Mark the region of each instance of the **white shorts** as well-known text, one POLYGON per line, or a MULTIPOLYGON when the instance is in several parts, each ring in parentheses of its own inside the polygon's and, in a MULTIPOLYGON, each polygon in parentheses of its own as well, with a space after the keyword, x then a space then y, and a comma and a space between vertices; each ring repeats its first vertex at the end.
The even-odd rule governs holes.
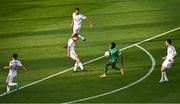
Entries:
POLYGON ((169 59, 167 59, 163 62, 162 66, 168 69, 170 68, 174 61, 174 60, 169 61, 169 59))
POLYGON ((13 82, 13 81, 16 76, 15 74, 9 74, 7 78, 6 83, 8 83, 8 84, 13 82))
POLYGON ((80 28, 82 27, 78 26, 74 26, 73 29, 73 33, 79 33, 80 32, 80 28))
POLYGON ((77 54, 74 52, 70 52, 70 56, 73 60, 77 60, 77 54))

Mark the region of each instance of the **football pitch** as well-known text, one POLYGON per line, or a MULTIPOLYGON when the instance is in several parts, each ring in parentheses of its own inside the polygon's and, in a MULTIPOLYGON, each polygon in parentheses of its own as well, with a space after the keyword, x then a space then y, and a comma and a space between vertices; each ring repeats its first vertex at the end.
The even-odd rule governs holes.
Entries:
POLYGON ((180 103, 180 85, 179 83, 180 79, 179 75, 180 71, 180 59, 178 55, 170 70, 167 73, 169 80, 167 83, 159 84, 160 76, 160 68, 163 61, 161 58, 166 55, 165 39, 172 39, 174 45, 178 54, 180 49, 180 0, 1 0, 0 3, 0 103, 180 103), (80 7, 81 13, 89 17, 93 22, 93 28, 89 28, 87 21, 83 21, 82 27, 80 33, 87 38, 87 44, 84 44, 80 39, 76 44, 76 50, 82 62, 88 71, 73 73, 74 60, 67 58, 66 49, 62 48, 67 42, 72 32, 72 28, 70 26, 72 19, 72 14, 75 7, 80 7), (109 43, 115 42, 122 51, 124 55, 125 75, 121 76, 119 72, 113 69, 109 69, 107 78, 100 78, 108 58, 104 57, 104 52, 108 50, 109 43), (13 88, 11 93, 7 95, 2 94, 6 91, 6 86, 5 81, 9 70, 4 70, 3 67, 8 64, 11 59, 12 53, 18 53, 19 59, 27 68, 29 72, 27 74, 22 70, 18 70, 18 75, 14 82, 19 82, 21 86, 18 91, 13 88))

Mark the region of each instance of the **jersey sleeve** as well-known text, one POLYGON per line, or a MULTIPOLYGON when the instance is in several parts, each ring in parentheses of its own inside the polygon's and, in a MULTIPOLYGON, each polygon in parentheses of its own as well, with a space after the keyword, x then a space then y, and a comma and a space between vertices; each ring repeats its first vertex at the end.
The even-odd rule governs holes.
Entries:
POLYGON ((9 66, 13 66, 13 64, 11 60, 9 63, 9 66))
POLYGON ((68 47, 71 47, 73 41, 70 39, 68 41, 68 47))
POLYGON ((75 17, 75 13, 73 13, 72 16, 73 20, 75 17))
POLYGON ((22 67, 22 64, 19 60, 18 62, 18 66, 22 67))
POLYGON ((81 19, 84 20, 86 19, 86 16, 82 15, 81 14, 81 19))
POLYGON ((174 53, 172 54, 177 55, 176 49, 174 47, 173 52, 174 53))
POLYGON ((118 49, 116 50, 118 55, 120 56, 121 54, 120 50, 119 52, 120 49, 118 49))
POLYGON ((168 48, 168 52, 171 54, 176 55, 176 51, 175 48, 168 48))

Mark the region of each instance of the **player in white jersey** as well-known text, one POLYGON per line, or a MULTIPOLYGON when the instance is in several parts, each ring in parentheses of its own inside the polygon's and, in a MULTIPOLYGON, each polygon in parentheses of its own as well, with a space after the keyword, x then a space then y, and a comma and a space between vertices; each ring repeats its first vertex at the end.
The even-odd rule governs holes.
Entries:
POLYGON ((17 71, 18 67, 22 67, 27 73, 27 70, 21 63, 17 58, 18 55, 17 54, 13 54, 13 59, 10 61, 9 66, 5 66, 4 69, 8 69, 9 71, 6 81, 7 87, 7 94, 9 92, 11 87, 14 86, 16 86, 17 89, 19 89, 19 84, 17 83, 13 83, 14 78, 17 76, 17 71))
POLYGON ((74 35, 73 37, 68 40, 67 54, 67 56, 73 58, 71 59, 75 60, 74 70, 72 71, 77 72, 77 67, 79 66, 82 71, 86 71, 85 70, 80 60, 80 59, 76 53, 75 48, 75 44, 78 39, 77 35, 74 35))
POLYGON ((166 73, 167 69, 169 69, 173 63, 175 58, 177 54, 176 50, 172 44, 172 41, 169 39, 167 39, 165 43, 167 47, 167 56, 166 56, 162 58, 164 61, 162 65, 160 71, 161 69, 161 76, 160 83, 168 81, 168 79, 166 73))
POLYGON ((88 19, 87 18, 87 17, 81 14, 80 13, 80 9, 78 8, 76 8, 74 13, 72 15, 73 20, 72 18, 72 24, 71 25, 73 28, 73 32, 72 36, 74 36, 74 34, 78 34, 78 37, 85 42, 86 42, 86 40, 83 36, 79 34, 81 27, 81 22, 86 19, 87 19, 88 23, 89 21, 90 27, 93 27, 92 22, 88 19))

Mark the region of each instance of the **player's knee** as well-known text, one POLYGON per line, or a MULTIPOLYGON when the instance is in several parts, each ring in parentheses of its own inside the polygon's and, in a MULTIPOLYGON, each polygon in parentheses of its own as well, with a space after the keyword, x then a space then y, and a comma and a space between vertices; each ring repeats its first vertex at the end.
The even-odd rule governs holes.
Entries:
POLYGON ((164 72, 166 68, 162 66, 161 67, 160 71, 163 72, 164 72))
POLYGON ((111 65, 111 68, 114 69, 115 69, 115 65, 111 65))
POLYGON ((80 63, 80 59, 78 58, 77 57, 76 63, 80 63))
POLYGON ((106 66, 109 66, 108 62, 107 64, 106 62, 106 66))

